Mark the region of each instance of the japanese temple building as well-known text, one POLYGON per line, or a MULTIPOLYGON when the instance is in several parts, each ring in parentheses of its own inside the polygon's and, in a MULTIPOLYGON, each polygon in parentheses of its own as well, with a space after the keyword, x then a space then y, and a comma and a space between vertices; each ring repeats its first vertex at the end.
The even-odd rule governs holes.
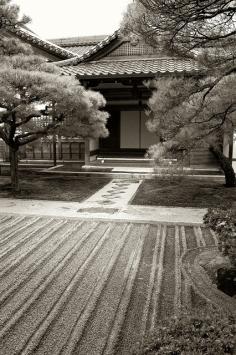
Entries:
MULTIPOLYGON (((196 62, 167 56, 159 51, 135 38, 125 38, 117 31, 109 36, 91 36, 56 39, 46 41, 41 39, 29 30, 18 28, 12 35, 19 37, 24 41, 31 44, 37 53, 46 57, 48 61, 56 62, 60 68, 63 75, 76 76, 85 87, 101 92, 106 99, 107 103, 106 109, 110 114, 107 126, 110 134, 108 138, 102 139, 77 140, 80 144, 73 154, 73 147, 67 148, 71 152, 64 156, 60 147, 59 152, 59 159, 84 160, 87 165, 99 158, 114 157, 121 158, 144 157, 147 148, 159 140, 158 135, 149 132, 146 127, 146 119, 147 101, 151 94, 151 89, 146 87, 145 82, 155 78, 172 75, 184 75, 201 74, 200 68, 196 62)), ((192 165, 215 165, 215 160, 207 148, 193 150, 190 154, 187 164, 192 165)), ((231 158, 236 158, 236 145, 233 153, 233 144, 224 143, 224 153, 231 158)))
MULTIPOLYGON (((53 43, 80 56, 59 62, 63 75, 75 75, 85 87, 100 91, 107 100, 106 110, 111 114, 107 126, 110 133, 109 138, 97 140, 91 139, 85 146, 86 165, 100 157, 103 161, 107 157, 143 157, 149 146, 159 141, 158 135, 148 132, 146 125, 147 117, 145 113, 147 109, 147 101, 151 94, 151 89, 144 84, 154 78, 173 75, 201 75, 200 67, 197 62, 167 56, 161 52, 135 38, 124 38, 117 30, 112 36, 63 39, 53 40, 53 43)), ((207 148, 193 150, 186 161, 186 165, 216 165, 216 161, 212 154, 207 148)))

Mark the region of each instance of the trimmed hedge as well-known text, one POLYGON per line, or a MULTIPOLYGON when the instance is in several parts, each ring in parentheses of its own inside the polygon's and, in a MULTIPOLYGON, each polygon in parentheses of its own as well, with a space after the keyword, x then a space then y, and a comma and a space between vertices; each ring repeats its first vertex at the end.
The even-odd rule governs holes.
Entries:
POLYGON ((212 355, 235 354, 236 346, 235 342, 236 334, 236 329, 235 320, 227 317, 212 310, 211 314, 207 315, 184 315, 179 318, 170 318, 159 322, 154 332, 148 334, 144 340, 144 343, 138 343, 136 348, 132 354, 139 355, 198 355, 203 354, 212 355))

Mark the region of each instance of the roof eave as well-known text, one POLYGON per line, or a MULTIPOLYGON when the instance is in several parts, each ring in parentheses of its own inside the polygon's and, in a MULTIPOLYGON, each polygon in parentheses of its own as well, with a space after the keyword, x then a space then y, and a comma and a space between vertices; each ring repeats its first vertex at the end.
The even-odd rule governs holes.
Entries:
POLYGON ((180 71, 175 70, 177 71, 167 72, 169 71, 164 72, 148 73, 144 73, 136 74, 138 73, 128 74, 129 73, 123 74, 112 74, 106 75, 108 74, 92 75, 81 75, 74 73, 68 74, 64 73, 64 75, 74 75, 77 79, 82 80, 86 80, 109 79, 113 79, 118 78, 116 79, 125 78, 144 78, 151 79, 156 77, 157 76, 169 75, 174 74, 174 75, 178 74, 182 75, 183 74, 188 74, 190 75, 197 74, 201 75, 203 73, 199 70, 195 70, 189 71, 184 70, 180 71))
POLYGON ((67 60, 72 58, 77 57, 76 54, 60 47, 48 41, 41 38, 32 32, 28 30, 16 26, 16 27, 10 29, 11 32, 15 34, 20 38, 25 40, 33 45, 35 45, 44 50, 50 52, 50 53, 67 60))

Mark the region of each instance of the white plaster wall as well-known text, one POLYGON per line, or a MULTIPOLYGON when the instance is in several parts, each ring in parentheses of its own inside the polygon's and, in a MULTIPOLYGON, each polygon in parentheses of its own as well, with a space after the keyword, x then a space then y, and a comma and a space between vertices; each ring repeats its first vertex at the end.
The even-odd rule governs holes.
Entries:
POLYGON ((96 161, 97 157, 97 155, 94 155, 90 156, 90 162, 96 161))
POLYGON ((229 157, 229 140, 227 136, 228 135, 224 135, 223 142, 223 154, 227 157, 229 157))
POLYGON ((233 159, 236 159, 236 130, 234 131, 233 144, 233 159))
POLYGON ((91 138, 90 137, 89 144, 89 150, 92 151, 97 150, 99 147, 99 139, 91 138))

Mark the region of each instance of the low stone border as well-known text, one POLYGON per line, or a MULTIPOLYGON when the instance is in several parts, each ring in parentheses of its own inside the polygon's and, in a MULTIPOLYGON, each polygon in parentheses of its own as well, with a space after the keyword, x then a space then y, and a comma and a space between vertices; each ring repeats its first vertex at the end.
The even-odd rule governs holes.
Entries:
POLYGON ((184 253, 181 259, 181 268, 184 275, 193 288, 195 292, 208 302, 214 306, 218 308, 222 309, 227 313, 236 317, 236 299, 229 296, 219 290, 213 285, 211 280, 204 269, 200 264, 201 258, 205 256, 211 251, 213 252, 212 258, 216 255, 217 247, 213 246, 207 247, 201 247, 190 250, 184 253))

